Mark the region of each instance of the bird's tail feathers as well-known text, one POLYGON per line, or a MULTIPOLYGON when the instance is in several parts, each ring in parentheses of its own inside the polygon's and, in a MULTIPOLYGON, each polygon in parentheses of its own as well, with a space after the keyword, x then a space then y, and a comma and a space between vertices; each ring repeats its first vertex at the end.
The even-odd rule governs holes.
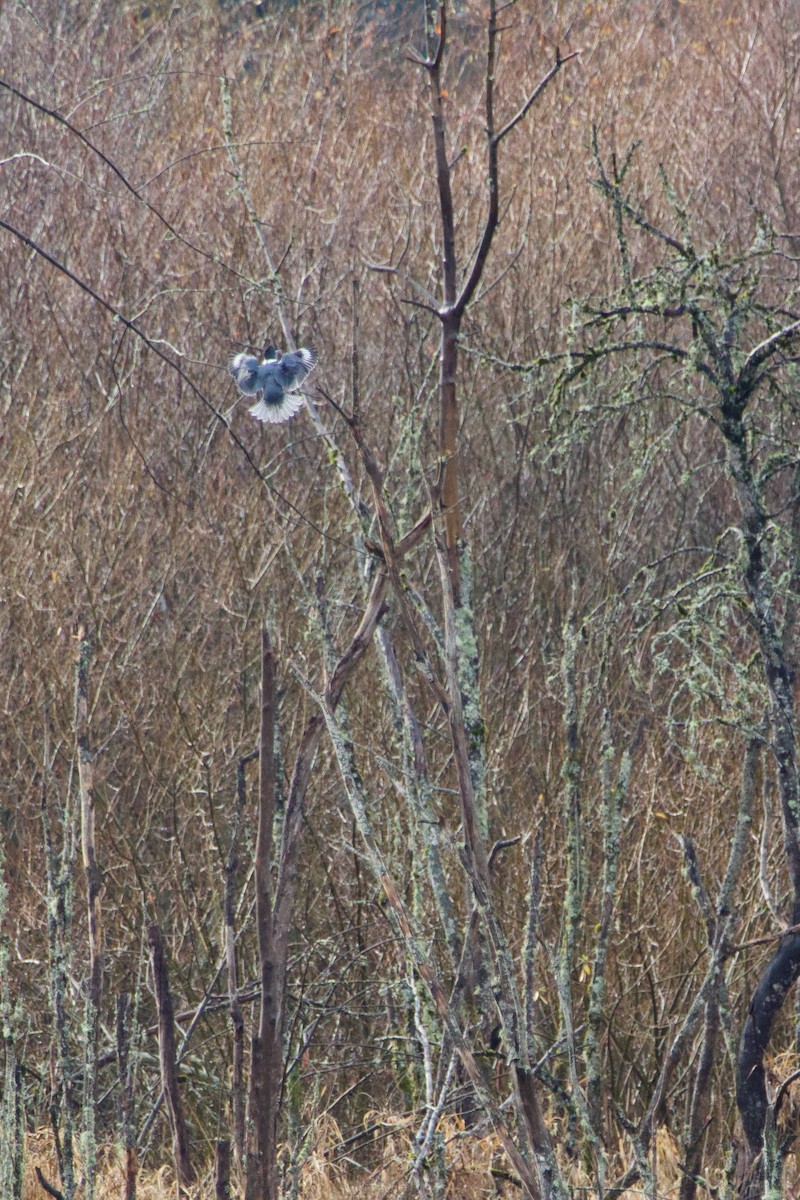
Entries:
POLYGON ((268 402, 263 398, 249 410, 252 416, 263 423, 282 423, 294 416, 304 406, 304 396, 300 393, 287 393, 283 395, 281 400, 277 402, 268 402))

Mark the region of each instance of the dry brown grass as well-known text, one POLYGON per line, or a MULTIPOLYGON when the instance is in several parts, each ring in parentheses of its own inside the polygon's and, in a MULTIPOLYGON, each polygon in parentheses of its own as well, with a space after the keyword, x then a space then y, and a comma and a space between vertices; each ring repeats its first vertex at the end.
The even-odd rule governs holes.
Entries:
MULTIPOLYGON (((341 1131, 331 1122, 327 1140, 322 1138, 304 1163, 298 1195, 304 1200, 396 1200, 409 1192, 409 1163, 411 1156, 411 1126, 405 1132, 394 1114, 386 1113, 384 1124, 395 1132, 382 1139, 381 1164, 367 1172, 331 1164, 331 1155, 341 1138, 341 1131)), ((448 1200, 486 1200, 519 1196, 518 1189, 509 1179, 504 1153, 496 1137, 477 1137, 455 1118, 447 1118, 440 1127, 446 1146, 448 1200)), ((680 1187, 682 1151, 668 1130, 662 1128, 657 1134, 653 1163, 658 1200, 674 1200, 680 1187)), ((37 1165, 49 1180, 55 1178, 55 1156, 47 1133, 28 1135, 23 1200, 40 1200, 42 1191, 34 1173, 37 1165)), ((140 1170, 137 1179, 138 1200, 174 1200, 177 1194, 173 1173, 167 1165, 155 1170, 140 1170)), ((97 1200, 115 1200, 123 1194, 124 1168, 121 1160, 109 1151, 105 1156, 98 1176, 97 1200)), ((563 1175, 577 1195, 591 1191, 591 1178, 568 1160, 562 1160, 563 1175)), ((798 1181, 795 1155, 790 1157, 785 1177, 786 1195, 794 1196, 798 1181)), ((191 1191, 196 1200, 214 1200, 213 1180, 208 1176, 191 1191)), ((709 1172, 708 1181, 715 1187, 724 1187, 724 1173, 719 1170, 709 1172)), ((620 1194, 621 1200, 641 1200, 642 1188, 631 1188, 620 1194)), ((233 1180, 234 1197, 241 1194, 233 1180)), ((369 1114, 374 1123, 379 1114, 369 1114)))
MULTIPOLYGON (((412 1159, 413 1122, 398 1120, 396 1113, 368 1113, 369 1124, 376 1127, 374 1165, 369 1171, 353 1169, 337 1158, 337 1147, 342 1139, 342 1130, 330 1118, 316 1126, 316 1141, 302 1168, 298 1195, 303 1200, 396 1200, 412 1192, 409 1165, 412 1159)), ((446 1117, 441 1124, 447 1167, 446 1197, 450 1200, 488 1200, 493 1197, 517 1197, 520 1190, 510 1179, 502 1146, 496 1137, 489 1135, 478 1136, 455 1117, 446 1117)), ((659 1200, 670 1200, 677 1195, 680 1179, 681 1149, 666 1129, 658 1131, 653 1162, 659 1200)), ((57 1177, 52 1138, 43 1131, 27 1136, 25 1182, 22 1200, 38 1200, 43 1193, 34 1173, 38 1166, 49 1181, 57 1177)), ((163 1166, 157 1170, 140 1169, 137 1179, 138 1200, 172 1200, 178 1195, 171 1168, 163 1166)), ((121 1159, 112 1151, 105 1152, 98 1176, 97 1200, 116 1200, 123 1194, 124 1168, 121 1159)), ((564 1176, 576 1195, 591 1191, 591 1179, 575 1161, 560 1157, 564 1176)), ((214 1200, 213 1180, 209 1175, 190 1192, 196 1200, 214 1200)), ((640 1187, 621 1193, 622 1200, 635 1200, 643 1195, 640 1187)), ((234 1196, 240 1195, 234 1179, 234 1196)), ((721 1176, 711 1181, 721 1184, 721 1176)))

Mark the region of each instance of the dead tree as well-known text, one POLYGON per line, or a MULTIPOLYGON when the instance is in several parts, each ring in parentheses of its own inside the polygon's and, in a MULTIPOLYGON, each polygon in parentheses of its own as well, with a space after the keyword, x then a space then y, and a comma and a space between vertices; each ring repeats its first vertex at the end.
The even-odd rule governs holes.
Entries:
POLYGON ((179 1090, 175 1046, 174 1012, 169 985, 168 972, 161 929, 156 923, 148 926, 148 938, 151 950, 151 961, 159 1027, 159 1053, 162 1085, 172 1137, 174 1163, 179 1186, 187 1187, 195 1181, 195 1172, 191 1162, 188 1134, 179 1090))
MULTIPOLYGON (((476 245, 470 248, 467 271, 461 269, 456 234, 457 213, 452 186, 453 164, 448 152, 443 67, 447 45, 448 13, 447 0, 439 0, 427 25, 427 54, 409 51, 409 58, 427 73, 434 142, 436 187, 438 195, 442 252, 441 275, 441 303, 432 308, 441 324, 439 367, 438 477, 432 493, 443 515, 448 563, 455 606, 459 606, 461 598, 459 548, 463 530, 458 463, 459 412, 457 386, 458 339, 464 317, 482 279, 498 225, 500 188, 499 153, 502 142, 524 119, 555 76, 577 52, 562 57, 557 49, 554 63, 511 118, 498 125, 495 113, 495 81, 499 34, 497 1, 490 0, 487 19, 487 52, 485 78, 486 162, 487 209, 483 228, 476 245)), ((421 303, 417 296, 408 302, 421 303)))
POLYGON ((257 1031, 252 1035, 247 1123, 246 1182, 245 1200, 273 1200, 277 1195, 277 1162, 276 1145, 278 1104, 282 1074, 282 1042, 279 1016, 282 999, 279 989, 282 973, 276 964, 273 923, 272 838, 275 807, 275 696, 273 656, 268 634, 264 628, 261 641, 261 714, 259 744, 259 796, 254 870, 256 903, 256 928, 260 973, 260 998, 257 1031))
MULTIPOLYGON (((275 798, 274 743, 276 718, 273 655, 266 629, 262 636, 262 706, 261 710, 258 838, 256 850, 257 930, 261 984, 258 1029, 252 1040, 248 1105, 248 1140, 246 1154, 246 1197, 261 1200, 277 1196, 277 1120, 283 1077, 283 1038, 286 1016, 286 996, 289 943, 297 884, 297 866, 305 802, 313 765, 325 727, 323 713, 313 710, 305 724, 295 758, 286 803, 280 844, 273 848, 272 831, 275 798)), ((383 614, 388 577, 384 567, 377 568, 361 620, 331 672, 325 690, 326 703, 335 711, 346 685, 363 658, 383 614)), ((422 532, 412 532, 399 552, 404 553, 417 543, 422 532)))
POLYGON ((88 680, 92 646, 82 623, 77 630, 75 713, 75 729, 80 795, 81 843, 86 889, 89 955, 84 1081, 84 1150, 88 1197, 93 1198, 97 1168, 95 1132, 97 1089, 98 1039, 100 1025, 102 996, 102 941, 100 899, 102 880, 96 856, 95 820, 94 767, 90 736, 88 680))
POLYGON ((221 1139, 216 1142, 214 1174, 215 1200, 231 1200, 230 1177, 231 1143, 226 1139, 221 1139))
POLYGON ((125 1159, 124 1173, 125 1177, 123 1200, 135 1200, 138 1168, 134 1114, 133 1078, 130 1061, 130 1033, 131 997, 123 992, 117 997, 116 1014, 116 1053, 119 1088, 118 1111, 118 1123, 125 1159))

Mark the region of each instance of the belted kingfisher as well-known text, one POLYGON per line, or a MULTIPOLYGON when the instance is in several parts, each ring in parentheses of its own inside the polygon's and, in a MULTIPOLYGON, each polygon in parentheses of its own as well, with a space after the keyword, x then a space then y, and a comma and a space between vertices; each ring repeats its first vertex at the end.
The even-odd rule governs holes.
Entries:
POLYGON ((263 361, 259 362, 256 356, 240 353, 230 359, 228 370, 241 393, 252 397, 263 391, 262 399, 250 409, 250 413, 261 422, 279 423, 290 419, 303 406, 303 396, 297 390, 317 364, 317 354, 312 350, 304 348, 282 355, 269 345, 264 352, 263 361))

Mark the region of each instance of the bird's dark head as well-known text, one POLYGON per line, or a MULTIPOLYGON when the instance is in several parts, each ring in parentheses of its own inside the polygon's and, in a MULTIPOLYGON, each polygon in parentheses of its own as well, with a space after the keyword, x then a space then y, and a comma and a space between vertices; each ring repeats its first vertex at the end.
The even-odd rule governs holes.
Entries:
POLYGON ((263 354, 264 360, 271 361, 278 359, 280 357, 273 345, 267 345, 264 350, 263 354))

